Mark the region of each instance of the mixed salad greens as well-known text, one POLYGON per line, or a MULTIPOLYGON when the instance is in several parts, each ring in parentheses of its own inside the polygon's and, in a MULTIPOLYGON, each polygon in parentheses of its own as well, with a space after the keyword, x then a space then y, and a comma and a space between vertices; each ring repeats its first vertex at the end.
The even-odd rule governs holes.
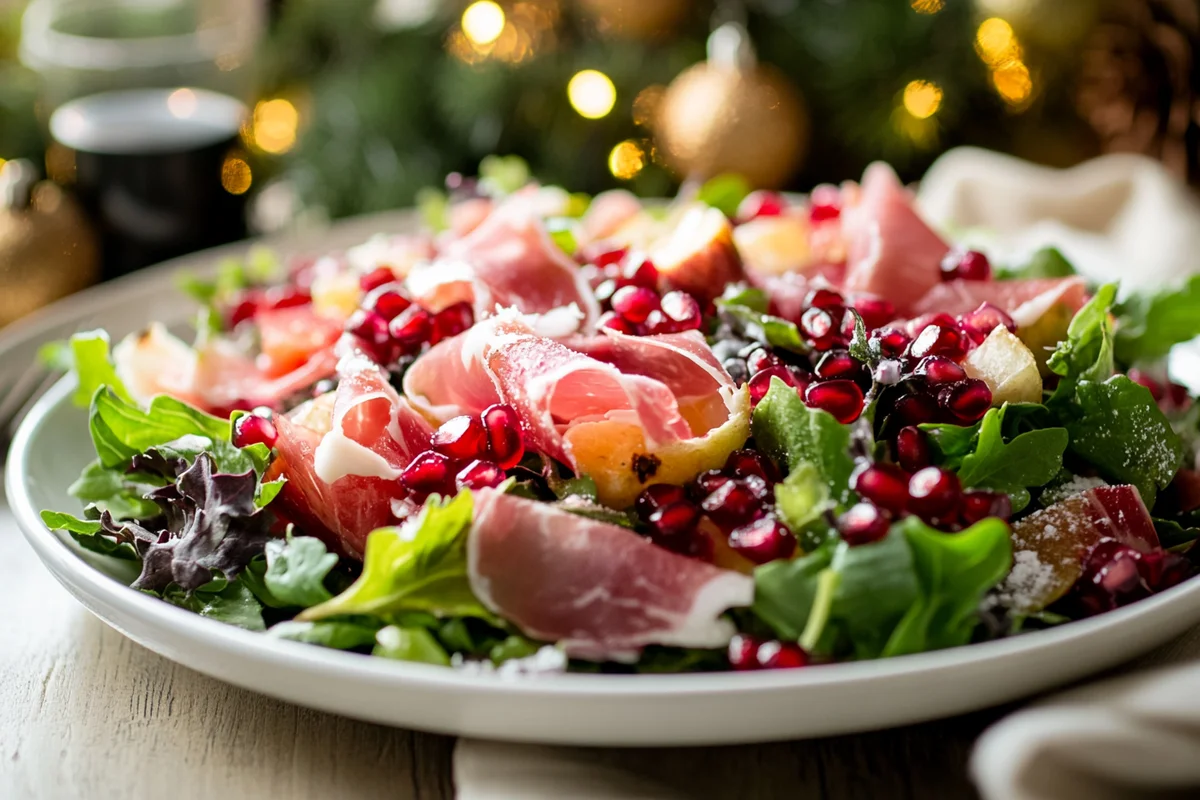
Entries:
POLYGON ((1200 521, 1200 406, 1164 372, 1170 348, 1200 334, 1200 276, 1157 294, 1119 296, 1116 285, 1087 286, 1058 251, 1043 250, 1026 263, 993 270, 984 255, 941 246, 890 183, 869 173, 860 188, 819 187, 805 202, 756 191, 724 178, 664 210, 633 203, 618 224, 596 229, 597 200, 527 184, 513 162, 492 162, 479 183, 455 178, 453 192, 426 198, 424 214, 440 235, 382 238, 344 254, 284 265, 264 250, 186 285, 203 307, 191 347, 153 328, 113 348, 102 330, 75 335, 68 348, 96 455, 70 489, 83 511, 43 511, 46 527, 67 532, 79 546, 137 569, 131 588, 206 617, 278 638, 394 659, 502 672, 648 672, 774 668, 903 655, 1015 635, 1103 612, 1173 586, 1194 574, 1200 521), (514 264, 484 269, 506 241, 469 246, 494 221, 544 277, 524 275, 518 288, 501 285, 514 264), (553 250, 541 261, 569 265, 586 296, 530 300, 529 293, 561 276, 529 255, 543 238, 553 250), (903 241, 877 241, 869 265, 857 244, 862 218, 902 212, 903 241), (558 333, 539 326, 562 307, 573 307, 577 326, 558 333), (488 402, 433 395, 479 385, 488 402), (334 446, 352 451, 358 468, 331 467, 334 446), (674 410, 639 405, 637 392, 650 391, 674 410), (703 603, 720 592, 724 603, 704 619, 703 603), (559 406, 573 392, 582 397, 570 415, 559 406), (435 365, 435 380, 421 384, 422 363, 435 365), (620 596, 634 583, 650 587, 644 595, 620 596), (523 355, 499 349, 519 339, 523 355))

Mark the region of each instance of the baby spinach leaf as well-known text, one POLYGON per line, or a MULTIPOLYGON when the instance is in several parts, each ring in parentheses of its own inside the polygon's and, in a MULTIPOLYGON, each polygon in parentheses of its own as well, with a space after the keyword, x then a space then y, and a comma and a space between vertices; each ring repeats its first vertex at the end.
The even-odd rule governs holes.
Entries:
POLYGON ((753 610, 757 616, 774 630, 781 639, 797 641, 804 631, 817 593, 819 576, 831 564, 835 544, 832 542, 799 559, 772 561, 754 570, 755 592, 753 610))
POLYGON ((338 555, 328 552, 323 542, 313 537, 298 536, 283 540, 275 539, 267 542, 265 546, 266 569, 262 581, 273 597, 285 606, 308 608, 330 600, 332 596, 324 586, 324 581, 329 572, 337 563, 338 555))
POLYGON ((833 597, 830 615, 832 621, 842 629, 852 645, 857 658, 877 658, 882 652, 894 628, 909 610, 919 593, 910 545, 901 531, 894 527, 881 541, 853 547, 840 542, 830 567, 840 575, 833 597))
POLYGON ((1167 486, 1174 477, 1183 459, 1183 445, 1148 389, 1119 374, 1103 382, 1081 381, 1076 387, 1074 396, 1057 410, 1070 436, 1069 450, 1096 467, 1104 478, 1113 483, 1129 483, 1136 486, 1148 508, 1153 507, 1158 490, 1167 486))
POLYGON ((490 617, 472 593, 467 574, 466 543, 471 524, 473 503, 470 492, 462 491, 451 500, 429 499, 416 519, 401 528, 381 528, 368 534, 362 574, 345 592, 317 606, 309 608, 297 617, 303 621, 313 621, 339 615, 360 614, 388 619, 399 612, 424 611, 441 616, 466 616, 490 617))
POLYGON ((985 592, 1006 576, 1011 568, 1012 555, 1008 524, 996 518, 986 519, 959 533, 943 533, 928 526, 917 517, 908 517, 896 525, 910 545, 917 582, 917 597, 891 634, 882 652, 885 657, 926 651, 967 644, 978 620, 977 611, 985 592))
POLYGON ((262 615, 262 607, 255 596, 240 580, 228 582, 222 581, 214 585, 222 587, 212 592, 205 587, 189 592, 177 585, 172 584, 163 591, 161 598, 167 602, 206 617, 253 631, 264 631, 265 627, 262 615))
POLYGON ((445 650, 429 630, 423 627, 404 627, 393 625, 380 629, 374 637, 377 643, 373 651, 373 655, 391 659, 449 666, 450 660, 445 650))
POLYGON ((1068 445, 1068 431, 1064 428, 1049 428, 1021 433, 1006 444, 1002 435, 1003 421, 1008 405, 997 409, 990 409, 981 421, 974 449, 961 459, 957 475, 965 487, 982 487, 1009 494, 1013 500, 1013 509, 1019 510, 1028 504, 1030 497, 1026 487, 1040 486, 1051 480, 1062 469, 1062 456, 1068 445))
POLYGON ((1047 361, 1047 366, 1055 373, 1068 380, 1061 381, 1055 397, 1061 397, 1075 380, 1104 381, 1114 372, 1113 336, 1109 313, 1116 295, 1116 284, 1106 284, 1098 289, 1093 298, 1078 311, 1068 326, 1066 341, 1060 343, 1047 361))
POLYGON ((848 483, 854 466, 850 451, 850 428, 842 425, 827 411, 807 407, 795 390, 777 378, 773 378, 768 392, 755 408, 752 418, 752 433, 758 446, 779 462, 787 465, 789 472, 802 464, 808 464, 817 470, 836 501, 847 504, 853 495, 848 483))
POLYGON ((1165 357, 1173 346, 1200 336, 1200 275, 1192 275, 1183 285, 1165 288, 1157 292, 1134 294, 1122 301, 1117 308, 1118 321, 1115 344, 1117 357, 1125 364, 1158 360, 1165 357))

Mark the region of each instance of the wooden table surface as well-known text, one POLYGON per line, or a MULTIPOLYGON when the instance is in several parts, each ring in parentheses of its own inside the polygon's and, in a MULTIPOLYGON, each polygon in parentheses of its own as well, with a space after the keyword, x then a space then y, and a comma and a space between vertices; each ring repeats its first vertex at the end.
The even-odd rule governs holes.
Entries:
MULTIPOLYGON (((88 613, 41 567, 4 509, 0 509, 0 796, 6 800, 81 798, 205 798, 388 798, 392 800, 441 800, 454 797, 450 771, 453 739, 384 727, 309 710, 234 688, 173 663, 124 638, 88 613)), ((597 760, 618 762, 697 798, 974 798, 964 767, 973 741, 984 727, 1004 712, 1000 709, 896 730, 819 740, 721 748, 596 751, 597 760)), ((1138 663, 1166 661, 1200 649, 1200 628, 1138 663)))

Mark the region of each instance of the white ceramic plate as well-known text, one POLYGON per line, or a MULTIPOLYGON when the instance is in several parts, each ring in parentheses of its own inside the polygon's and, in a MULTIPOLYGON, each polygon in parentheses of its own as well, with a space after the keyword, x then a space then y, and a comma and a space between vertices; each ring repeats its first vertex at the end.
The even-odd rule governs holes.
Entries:
MULTIPOLYGON (((1050 630, 984 644, 893 659, 773 672, 643 676, 588 675, 518 678, 466 674, 439 667, 388 661, 275 639, 211 621, 128 589, 132 575, 107 574, 68 538, 52 534, 40 523, 39 509, 78 509, 65 489, 92 456, 84 412, 69 404, 70 384, 62 381, 35 407, 19 432, 9 457, 6 482, 9 501, 24 534, 47 568, 88 609, 125 635, 172 660, 228 682, 281 699, 366 720, 445 733, 558 744, 639 745, 720 744, 827 735, 895 726, 973 710, 1023 697, 1120 663, 1168 640, 1200 621, 1200 579, 1117 611, 1050 630)), ((38 339, 70 332, 76 320, 89 319, 122 333, 186 305, 171 291, 173 265, 76 296, 0 337, 0 381, 25 365, 38 339)), ((337 227, 319 240, 327 247, 364 238, 372 230, 398 227, 402 218, 377 218, 337 227)), ((182 265, 200 269, 238 248, 187 258, 182 265)), ((283 249, 305 246, 288 240, 283 249)))

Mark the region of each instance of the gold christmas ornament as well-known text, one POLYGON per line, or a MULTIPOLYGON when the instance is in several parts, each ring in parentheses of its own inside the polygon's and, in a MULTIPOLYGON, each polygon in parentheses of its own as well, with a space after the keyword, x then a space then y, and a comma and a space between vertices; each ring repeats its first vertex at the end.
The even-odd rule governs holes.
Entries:
POLYGON ((671 32, 671 28, 683 15, 690 5, 686 0, 578 0, 578 6, 583 16, 591 21, 601 35, 623 38, 648 39, 671 32))
POLYGON ((4 326, 58 299, 87 287, 98 278, 98 251, 94 236, 84 216, 72 198, 56 185, 48 181, 37 183, 32 165, 27 161, 15 160, 4 163, 0 171, 0 326, 4 326))
POLYGON ((658 109, 655 131, 659 149, 671 168, 685 177, 703 179, 722 173, 740 173, 755 187, 772 188, 782 185, 798 167, 808 144, 809 124, 801 96, 783 74, 773 67, 757 63, 747 32, 741 26, 732 23, 721 26, 708 39, 708 60, 688 68, 669 85, 658 109))

